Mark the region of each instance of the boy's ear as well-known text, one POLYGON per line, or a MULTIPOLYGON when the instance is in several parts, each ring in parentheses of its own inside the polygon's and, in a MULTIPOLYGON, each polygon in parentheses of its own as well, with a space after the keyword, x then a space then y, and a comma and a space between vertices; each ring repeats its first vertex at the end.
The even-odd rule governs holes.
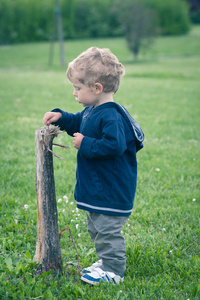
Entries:
POLYGON ((102 84, 97 82, 96 84, 95 82, 95 93, 98 94, 102 93, 103 91, 103 85, 102 84))

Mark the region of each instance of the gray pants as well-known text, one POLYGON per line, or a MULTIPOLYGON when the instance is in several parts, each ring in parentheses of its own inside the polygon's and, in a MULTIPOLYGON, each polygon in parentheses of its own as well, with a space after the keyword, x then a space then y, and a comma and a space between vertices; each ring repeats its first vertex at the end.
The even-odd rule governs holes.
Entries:
POLYGON ((125 255, 126 253, 126 249, 125 240, 121 232, 122 229, 125 223, 128 221, 129 217, 125 216, 117 216, 100 214, 92 212, 87 212, 88 231, 92 240, 95 244, 96 252, 99 259, 102 259, 102 269, 105 271, 113 272, 117 275, 121 276, 124 272, 126 268, 126 259, 125 255))

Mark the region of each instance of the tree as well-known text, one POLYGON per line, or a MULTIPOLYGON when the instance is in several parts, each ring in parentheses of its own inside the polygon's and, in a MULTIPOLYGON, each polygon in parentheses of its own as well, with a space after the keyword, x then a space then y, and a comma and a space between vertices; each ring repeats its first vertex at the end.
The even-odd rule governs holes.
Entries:
POLYGON ((146 48, 152 44, 153 39, 157 32, 157 19, 156 12, 148 7, 143 0, 126 0, 122 2, 115 2, 113 9, 118 16, 122 26, 123 26, 124 34, 130 49, 133 53, 135 58, 137 60, 139 52, 142 48, 146 48))

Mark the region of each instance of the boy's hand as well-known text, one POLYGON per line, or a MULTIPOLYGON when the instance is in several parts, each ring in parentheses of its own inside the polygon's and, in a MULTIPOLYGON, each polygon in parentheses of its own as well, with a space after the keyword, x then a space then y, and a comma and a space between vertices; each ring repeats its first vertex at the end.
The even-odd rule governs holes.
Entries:
POLYGON ((62 116, 63 115, 59 112, 47 112, 44 116, 43 121, 46 126, 48 126, 52 123, 58 121, 62 116))
POLYGON ((73 143, 75 148, 78 149, 80 149, 81 144, 82 140, 84 137, 81 133, 75 133, 73 134, 74 138, 73 143))

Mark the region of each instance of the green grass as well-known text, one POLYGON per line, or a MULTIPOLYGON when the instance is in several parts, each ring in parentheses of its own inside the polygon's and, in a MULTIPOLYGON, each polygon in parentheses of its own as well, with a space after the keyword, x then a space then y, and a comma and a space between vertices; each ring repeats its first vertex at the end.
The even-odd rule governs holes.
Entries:
MULTIPOLYGON (((43 126, 42 118, 45 112, 55 107, 59 107, 74 112, 83 109, 72 97, 72 88, 66 79, 65 70, 59 66, 59 59, 55 57, 59 52, 59 48, 56 44, 54 63, 52 67, 48 66, 49 43, 19 45, 8 47, 0 47, 0 99, 1 103, 0 126, 0 204, 0 299, 150 299, 200 299, 199 220, 200 186, 200 83, 200 28, 196 26, 188 36, 158 38, 151 49, 141 54, 138 62, 134 62, 124 40, 116 39, 69 41, 65 45, 67 63, 82 51, 93 45, 110 48, 126 66, 126 75, 114 100, 125 106, 141 126, 145 134, 144 149, 138 153, 138 185, 134 209, 129 221, 123 229, 127 246, 127 267, 124 283, 119 286, 103 285, 94 288, 81 282, 77 267, 77 256, 67 231, 62 234, 61 245, 63 264, 63 272, 60 278, 51 279, 51 274, 44 274, 37 278, 33 277, 36 267, 32 262, 36 245, 37 210, 35 188, 35 150, 34 131, 43 126)), ((80 257, 81 267, 90 265, 96 258, 94 247, 87 233, 85 213, 76 209, 73 199, 73 190, 75 182, 76 154, 71 138, 64 134, 57 137, 56 142, 70 146, 70 150, 53 149, 64 158, 65 162, 54 158, 56 188, 59 216, 59 229, 70 226, 80 257)))

